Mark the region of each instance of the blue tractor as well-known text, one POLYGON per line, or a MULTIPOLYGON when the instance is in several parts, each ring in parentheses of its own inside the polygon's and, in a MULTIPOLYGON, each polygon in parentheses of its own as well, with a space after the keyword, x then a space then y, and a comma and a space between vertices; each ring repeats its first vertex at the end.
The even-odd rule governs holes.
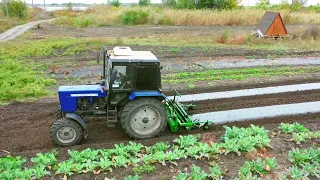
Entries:
POLYGON ((179 126, 184 126, 188 129, 198 126, 199 122, 194 121, 186 114, 186 108, 174 100, 170 100, 162 93, 161 86, 161 70, 160 61, 149 51, 133 51, 128 47, 117 47, 108 51, 104 48, 99 54, 99 60, 102 59, 103 63, 103 72, 100 82, 96 84, 72 86, 60 86, 58 91, 60 103, 60 107, 58 111, 57 119, 53 124, 50 131, 51 137, 55 143, 61 146, 70 146, 78 144, 88 136, 88 128, 83 117, 90 116, 100 116, 105 117, 108 127, 114 127, 116 122, 121 121, 122 127, 128 136, 134 139, 144 139, 159 136, 164 130, 168 124, 172 132, 176 132, 179 126))

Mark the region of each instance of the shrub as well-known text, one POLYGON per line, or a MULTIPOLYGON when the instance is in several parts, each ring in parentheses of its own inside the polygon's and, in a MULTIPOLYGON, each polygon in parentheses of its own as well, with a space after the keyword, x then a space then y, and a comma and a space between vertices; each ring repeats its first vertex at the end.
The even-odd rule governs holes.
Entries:
POLYGON ((245 43, 246 41, 246 37, 244 35, 240 34, 239 34, 235 36, 234 36, 231 41, 231 44, 237 45, 241 45, 245 43))
POLYGON ((319 27, 315 26, 310 26, 312 27, 307 27, 309 28, 305 29, 302 35, 302 38, 305 39, 309 38, 310 37, 315 40, 316 40, 320 33, 320 31, 319 27))
POLYGON ((172 21, 170 17, 166 17, 166 16, 162 18, 161 18, 158 23, 158 24, 163 25, 172 25, 172 21))
POLYGON ((118 7, 121 5, 120 0, 108 0, 108 3, 113 6, 118 7))
POLYGON ((238 0, 198 0, 196 4, 196 7, 199 9, 206 8, 222 10, 223 9, 232 9, 237 8, 239 3, 238 0))
POLYGON ((257 3, 256 6, 257 9, 261 9, 265 10, 269 8, 270 8, 271 5, 270 0, 259 0, 261 1, 257 3))
POLYGON ((177 0, 176 7, 180 9, 193 9, 197 6, 195 6, 195 1, 193 0, 177 0))
MULTIPOLYGON (((6 0, 8 1, 7 5, 8 3, 8 8, 9 16, 13 17, 17 17, 21 19, 22 19, 26 18, 27 14, 27 6, 20 0, 6 0)), ((6 8, 4 5, 2 8, 3 13, 6 15, 6 8)))
POLYGON ((225 31, 220 35, 217 37, 217 41, 218 43, 222 43, 222 44, 227 42, 230 36, 229 30, 228 32, 227 30, 225 31))
POLYGON ((142 6, 146 6, 150 5, 150 0, 139 0, 139 5, 142 6))
POLYGON ((128 10, 130 11, 126 11, 121 17, 123 25, 124 24, 129 25, 133 25, 146 24, 148 22, 148 18, 149 14, 146 12, 142 11, 128 10))
POLYGON ((87 27, 92 24, 93 24, 93 21, 91 19, 87 18, 76 18, 74 22, 77 27, 83 28, 87 27))
POLYGON ((162 4, 169 7, 173 7, 172 8, 176 7, 177 3, 176 0, 162 0, 162 4))

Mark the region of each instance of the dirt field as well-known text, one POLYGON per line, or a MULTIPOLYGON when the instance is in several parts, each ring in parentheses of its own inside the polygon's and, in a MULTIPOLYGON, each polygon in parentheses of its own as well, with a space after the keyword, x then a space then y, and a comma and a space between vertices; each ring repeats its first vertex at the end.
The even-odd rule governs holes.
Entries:
MULTIPOLYGON (((36 153, 49 151, 55 148, 59 150, 59 157, 63 159, 67 157, 67 152, 68 148, 62 148, 53 144, 49 136, 49 129, 55 118, 55 112, 59 103, 56 98, 50 99, 45 98, 34 102, 14 103, 4 107, 0 107, 1 117, 1 131, 0 138, 1 150, 6 150, 13 154, 21 154, 25 156, 32 156, 36 153)), ((297 92, 285 94, 260 96, 254 97, 227 99, 194 103, 198 106, 191 113, 199 113, 249 107, 255 107, 275 104, 294 103, 300 102, 319 101, 319 97, 320 91, 308 91, 306 92, 297 92)), ((131 141, 122 130, 120 124, 117 124, 115 128, 108 128, 103 119, 88 119, 87 123, 89 128, 89 138, 81 145, 72 147, 72 149, 99 148, 112 148, 114 143, 131 141)), ((223 125, 243 127, 249 126, 251 123, 257 125, 262 126, 273 132, 277 132, 280 122, 300 122, 308 128, 312 130, 319 130, 319 126, 320 114, 305 115, 290 117, 282 117, 255 121, 231 123, 220 125, 212 125, 209 130, 205 131, 201 129, 191 131, 192 134, 197 133, 204 135, 209 133, 216 138, 217 143, 220 137, 224 132, 223 125)), ((287 158, 287 151, 294 147, 300 147, 292 142, 288 142, 289 135, 280 135, 273 138, 271 143, 274 148, 267 151, 276 157, 279 164, 279 170, 289 165, 287 158)), ((206 168, 210 165, 205 161, 187 159, 178 161, 179 166, 172 168, 165 166, 157 165, 157 171, 152 175, 152 179, 160 179, 166 176, 170 177, 175 175, 177 169, 191 168, 191 164, 195 164, 201 167, 206 168)), ((219 162, 223 163, 221 165, 223 169, 228 169, 225 178, 232 179, 236 177, 238 169, 246 159, 244 155, 239 157, 235 154, 231 154, 227 156, 220 156, 219 162)), ((103 174, 98 176, 91 174, 77 175, 72 178, 90 179, 94 177, 100 179, 107 177, 115 177, 120 178, 128 175, 132 173, 131 168, 125 169, 120 168, 111 173, 103 174)), ((171 141, 181 135, 189 134, 184 129, 180 129, 178 133, 171 133, 168 129, 160 138, 136 141, 146 145, 152 145, 157 142, 162 141, 171 141)), ((302 147, 308 147, 317 142, 316 138, 315 140, 304 143, 302 147)), ((7 154, 3 152, 0 152, 2 157, 7 154)))
MULTIPOLYGON (((81 150, 87 148, 112 148, 115 143, 126 142, 130 141, 118 123, 115 128, 108 128, 104 119, 86 119, 89 129, 89 137, 83 144, 69 148, 62 148, 54 145, 49 136, 50 126, 55 120, 55 113, 58 107, 59 103, 57 98, 44 98, 31 102, 17 102, 4 106, 0 106, 0 157, 6 156, 8 152, 15 155, 23 155, 30 158, 39 152, 46 152, 55 149, 59 149, 59 159, 66 159, 68 149, 81 150)), ((244 80, 230 80, 194 82, 196 88, 190 89, 184 84, 162 84, 166 95, 172 95, 171 89, 175 88, 182 94, 191 94, 203 92, 211 92, 291 84, 320 82, 320 73, 305 73, 298 75, 249 78, 244 80), (209 86, 208 83, 215 83, 209 86)), ((223 32, 223 28, 215 27, 217 31, 211 30, 211 27, 204 28, 190 27, 140 27, 134 28, 130 27, 74 29, 43 24, 41 29, 35 29, 30 32, 34 35, 49 36, 95 37, 104 36, 140 36, 148 34, 175 33, 188 31, 199 35, 223 32)), ((254 107, 305 102, 320 101, 320 90, 307 91, 268 95, 207 101, 193 102, 197 106, 191 113, 198 113, 254 107)), ((215 59, 242 58, 248 55, 254 55, 258 57, 264 57, 268 54, 276 53, 271 51, 239 49, 217 49, 206 51, 200 48, 184 47, 178 52, 169 52, 170 47, 158 46, 133 46, 134 50, 152 50, 164 64, 168 65, 173 62, 177 64, 182 63, 188 63, 193 66, 196 61, 203 61, 215 59)), ((212 125, 209 130, 205 131, 201 129, 191 131, 192 134, 200 133, 202 137, 208 134, 215 138, 215 142, 219 142, 219 137, 225 133, 223 125, 245 127, 252 123, 264 127, 272 132, 278 132, 280 122, 300 122, 311 130, 320 130, 320 114, 309 114, 299 116, 262 119, 255 121, 242 122, 219 125, 212 125)), ((53 65, 60 65, 60 70, 71 71, 77 69, 85 74, 76 82, 71 84, 82 84, 97 80, 99 69, 98 65, 87 66, 89 60, 94 60, 96 51, 74 57, 51 57, 35 59, 36 61, 47 62, 53 65), (91 76, 85 73, 92 70, 96 70, 91 76), (76 68, 72 64, 77 64, 76 68)), ((272 148, 266 150, 272 157, 276 157, 278 164, 277 173, 290 166, 288 159, 288 152, 293 147, 304 147, 319 146, 319 139, 314 139, 300 145, 288 141, 290 135, 276 134, 271 141, 272 148)), ((151 176, 143 173, 143 179, 168 179, 177 174, 177 170, 190 169, 193 163, 205 169, 210 166, 207 161, 187 159, 178 161, 178 167, 157 165, 156 171, 151 176)), ((224 179, 234 179, 249 154, 244 153, 240 156, 233 153, 219 156, 218 161, 225 173, 224 179)), ((107 177, 115 177, 120 179, 132 173, 132 167, 128 168, 119 168, 110 173, 95 175, 91 173, 71 176, 71 179, 103 179, 107 177)), ((190 134, 181 128, 178 133, 172 133, 167 129, 160 138, 136 141, 146 145, 152 145, 160 141, 171 141, 181 135, 190 134)), ((282 56, 299 56, 316 55, 320 52, 305 52, 287 51, 282 56)), ((71 83, 62 75, 56 77, 59 85, 71 83)), ((236 27, 234 31, 247 31, 253 27, 236 27)), ((44 179, 58 179, 61 177, 53 176, 44 179)), ((188 71, 199 71, 199 69, 191 67, 188 71)), ((300 26, 289 26, 290 31, 300 26)), ((169 74, 173 71, 165 71, 165 74, 169 74)), ((50 74, 50 67, 46 72, 50 74)), ((275 172, 272 177, 276 176, 275 172)))
MULTIPOLYGON (((82 28, 75 28, 58 26, 53 24, 49 24, 43 23, 40 28, 33 30, 33 34, 45 36, 55 36, 78 37, 136 37, 151 36, 163 34, 179 34, 204 35, 214 35, 221 34, 227 30, 232 33, 247 32, 251 32, 251 30, 255 30, 256 26, 145 26, 147 25, 139 26, 119 26, 91 28, 92 27, 82 28)), ((300 25, 286 25, 288 33, 292 33, 307 26, 302 24, 300 25)), ((319 26, 318 24, 314 26, 319 26)))

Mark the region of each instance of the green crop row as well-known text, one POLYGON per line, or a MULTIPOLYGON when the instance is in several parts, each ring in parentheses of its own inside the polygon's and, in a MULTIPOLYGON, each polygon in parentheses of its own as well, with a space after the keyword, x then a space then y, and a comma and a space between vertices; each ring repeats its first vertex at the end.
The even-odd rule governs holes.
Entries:
MULTIPOLYGON (((220 154, 226 154, 232 152, 240 153, 242 151, 251 151, 256 148, 269 145, 270 140, 266 132, 263 128, 252 125, 248 128, 226 127, 226 132, 222 139, 223 143, 205 143, 200 141, 198 136, 193 135, 181 136, 173 141, 172 145, 166 142, 159 142, 152 146, 145 146, 141 144, 133 142, 129 142, 129 144, 115 144, 113 149, 87 149, 80 151, 68 150, 69 158, 64 161, 58 162, 55 152, 43 154, 39 153, 36 158, 30 159, 34 164, 34 168, 25 168, 23 164, 27 161, 19 156, 15 158, 10 156, 0 159, 2 166, 0 166, 0 179, 12 179, 16 178, 21 179, 34 177, 39 178, 50 174, 71 175, 75 173, 81 173, 94 172, 92 173, 111 171, 116 168, 125 167, 132 167, 134 172, 138 175, 143 172, 151 173, 155 170, 154 164, 158 164, 167 165, 168 163, 177 165, 177 160, 189 158, 204 159, 208 159, 213 156, 220 154), (239 135, 234 135, 239 132, 244 132, 239 135)), ((216 175, 209 175, 220 177, 219 168, 214 165, 210 171, 215 171, 216 175)))
POLYGON ((299 69, 291 67, 283 67, 267 68, 263 67, 265 68, 248 68, 240 69, 218 70, 212 70, 200 72, 184 72, 171 75, 163 76, 163 82, 168 83, 174 83, 195 82, 199 81, 218 80, 238 80, 256 77, 274 76, 281 75, 290 75, 307 73, 318 72, 320 71, 320 69, 316 67, 306 68, 299 69))

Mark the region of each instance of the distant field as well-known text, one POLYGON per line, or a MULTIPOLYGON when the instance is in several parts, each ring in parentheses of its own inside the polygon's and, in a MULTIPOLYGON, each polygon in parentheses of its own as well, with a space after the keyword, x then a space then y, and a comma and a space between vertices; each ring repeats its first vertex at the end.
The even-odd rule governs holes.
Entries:
MULTIPOLYGON (((77 12, 60 11, 55 14, 60 17, 56 22, 56 24, 75 27, 97 27, 115 25, 138 25, 142 24, 159 25, 193 25, 197 26, 202 25, 226 25, 230 26, 237 25, 255 25, 260 21, 266 10, 255 9, 253 8, 249 9, 245 8, 230 10, 223 10, 219 11, 213 10, 183 9, 176 9, 156 7, 151 6, 147 7, 116 7, 100 5, 90 7, 87 11, 77 12)), ((286 24, 313 24, 320 23, 320 13, 313 11, 303 11, 291 12, 288 10, 279 10, 286 24)))

